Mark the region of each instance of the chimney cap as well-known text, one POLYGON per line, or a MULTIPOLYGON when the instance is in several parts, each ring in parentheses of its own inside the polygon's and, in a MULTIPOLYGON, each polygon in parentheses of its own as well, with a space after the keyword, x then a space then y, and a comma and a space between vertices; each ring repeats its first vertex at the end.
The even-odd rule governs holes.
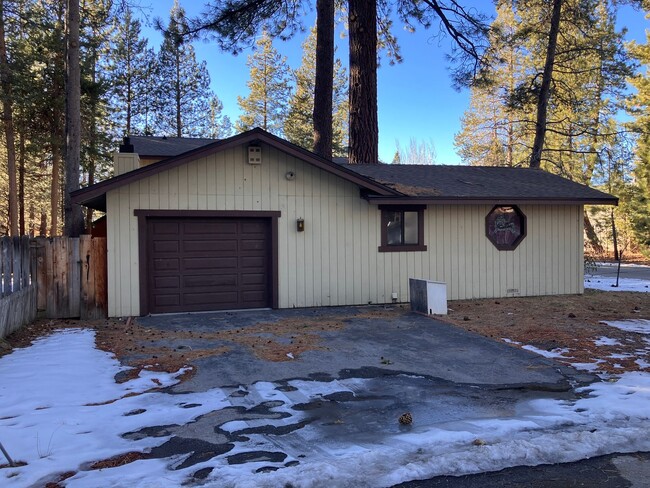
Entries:
POLYGON ((119 152, 122 153, 134 153, 134 147, 132 143, 131 145, 130 138, 131 137, 126 136, 124 137, 123 138, 123 142, 119 147, 119 152))

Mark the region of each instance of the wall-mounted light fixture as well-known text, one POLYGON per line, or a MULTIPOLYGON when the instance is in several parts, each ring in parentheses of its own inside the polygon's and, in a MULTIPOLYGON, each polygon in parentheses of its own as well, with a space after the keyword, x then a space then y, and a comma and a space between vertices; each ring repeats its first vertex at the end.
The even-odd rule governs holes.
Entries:
POLYGON ((296 222, 296 228, 298 232, 302 232, 305 230, 305 226, 304 219, 302 218, 298 218, 296 222))

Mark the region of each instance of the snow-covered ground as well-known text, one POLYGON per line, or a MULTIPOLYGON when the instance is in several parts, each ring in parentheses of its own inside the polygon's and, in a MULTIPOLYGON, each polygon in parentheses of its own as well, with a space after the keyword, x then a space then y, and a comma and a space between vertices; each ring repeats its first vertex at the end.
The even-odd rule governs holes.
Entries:
POLYGON ((617 263, 596 263, 596 269, 585 273, 584 284, 585 288, 595 289, 605 291, 619 291, 650 292, 650 266, 631 264, 622 264, 621 269, 618 286, 616 286, 616 279, 617 263))
MULTIPOLYGON (((0 486, 12 487, 39 485, 69 470, 77 473, 63 483, 69 487, 144 487, 179 486, 200 468, 212 468, 203 487, 278 487, 288 483, 296 487, 364 487, 390 486, 405 480, 448 474, 458 474, 497 470, 509 466, 572 461, 606 453, 650 450, 650 373, 629 373, 582 389, 584 397, 576 401, 539 399, 518 403, 513 413, 493 418, 469 418, 443 422, 414 422, 413 426, 351 442, 324 437, 319 426, 312 423, 286 436, 249 435, 229 452, 229 456, 255 448, 259 451, 284 451, 288 456, 280 462, 266 461, 230 464, 223 455, 177 470, 184 458, 143 459, 115 468, 89 469, 93 462, 133 451, 146 451, 167 441, 170 435, 124 438, 122 434, 154 426, 188 424, 206 414, 236 405, 239 400, 227 389, 219 388, 200 393, 176 394, 146 391, 154 386, 174 384, 178 374, 144 372, 139 378, 117 385, 113 376, 124 369, 112 356, 94 347, 94 331, 78 329, 59 331, 0 359, 0 440, 14 460, 28 463, 22 467, 0 469, 0 486), (255 473, 258 469, 271 466, 277 471, 255 473)), ((296 422, 306 413, 294 408, 296 395, 316 399, 334 393, 363 391, 369 379, 352 378, 328 382, 291 380, 289 389, 279 390, 274 384, 261 382, 245 387, 279 416, 265 423, 280 426, 296 422)), ((262 419, 222 423, 221 429, 228 432, 262 423, 262 419)))

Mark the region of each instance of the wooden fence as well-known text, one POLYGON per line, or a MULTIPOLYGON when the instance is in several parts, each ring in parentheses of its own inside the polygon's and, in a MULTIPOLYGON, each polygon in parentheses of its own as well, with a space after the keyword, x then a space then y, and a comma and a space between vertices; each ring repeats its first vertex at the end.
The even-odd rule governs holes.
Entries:
POLYGON ((30 248, 30 237, 24 236, 22 237, 6 237, 0 238, 0 339, 6 336, 35 319, 37 313, 36 296, 37 285, 33 279, 32 271, 34 268, 33 255, 30 248))
POLYGON ((6 237, 0 238, 0 274, 2 286, 0 290, 0 337, 4 337, 34 319, 37 315, 49 318, 70 318, 93 319, 107 317, 106 254, 106 238, 92 238, 86 235, 79 238, 58 237, 54 238, 6 237))

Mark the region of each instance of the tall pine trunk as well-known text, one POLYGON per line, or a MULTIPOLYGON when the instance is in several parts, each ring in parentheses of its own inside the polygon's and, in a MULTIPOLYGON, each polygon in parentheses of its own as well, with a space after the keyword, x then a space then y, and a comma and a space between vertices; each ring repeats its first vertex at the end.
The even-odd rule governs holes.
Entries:
POLYGON ((2 106, 7 158, 7 163, 9 199, 9 234, 15 236, 19 235, 18 218, 18 199, 17 190, 16 167, 15 134, 13 122, 13 105, 11 71, 9 65, 5 37, 5 17, 4 0, 0 0, 0 83, 2 90, 2 106))
POLYGON ((333 127, 333 104, 334 50, 334 0, 317 0, 316 51, 315 81, 313 118, 314 132, 314 152, 327 159, 332 159, 333 127))
POLYGON ((56 140, 52 146, 52 169, 50 193, 50 236, 56 236, 59 231, 59 219, 60 186, 61 164, 61 152, 56 140))
POLYGON ((535 135, 530 162, 530 168, 540 168, 542 153, 544 146, 548 109, 554 66, 558 35, 561 17, 562 0, 553 0, 553 7, 550 24, 545 64, 537 102, 537 113, 535 129, 535 135))
POLYGON ((349 97, 350 108, 349 123, 350 139, 349 160, 350 164, 371 163, 378 163, 377 77, 377 0, 349 0, 349 64, 350 74, 349 97))
POLYGON ((25 139, 24 126, 19 129, 19 141, 18 174, 18 185, 19 229, 20 235, 26 235, 25 206, 25 176, 26 168, 25 139))
POLYGON ((80 206, 72 203, 71 198, 71 192, 79 188, 80 172, 80 148, 81 144, 80 87, 79 32, 80 17, 79 8, 79 0, 67 0, 67 52, 66 75, 66 100, 65 109, 66 113, 65 178, 64 209, 64 235, 71 237, 78 237, 83 231, 84 223, 82 211, 80 206))

